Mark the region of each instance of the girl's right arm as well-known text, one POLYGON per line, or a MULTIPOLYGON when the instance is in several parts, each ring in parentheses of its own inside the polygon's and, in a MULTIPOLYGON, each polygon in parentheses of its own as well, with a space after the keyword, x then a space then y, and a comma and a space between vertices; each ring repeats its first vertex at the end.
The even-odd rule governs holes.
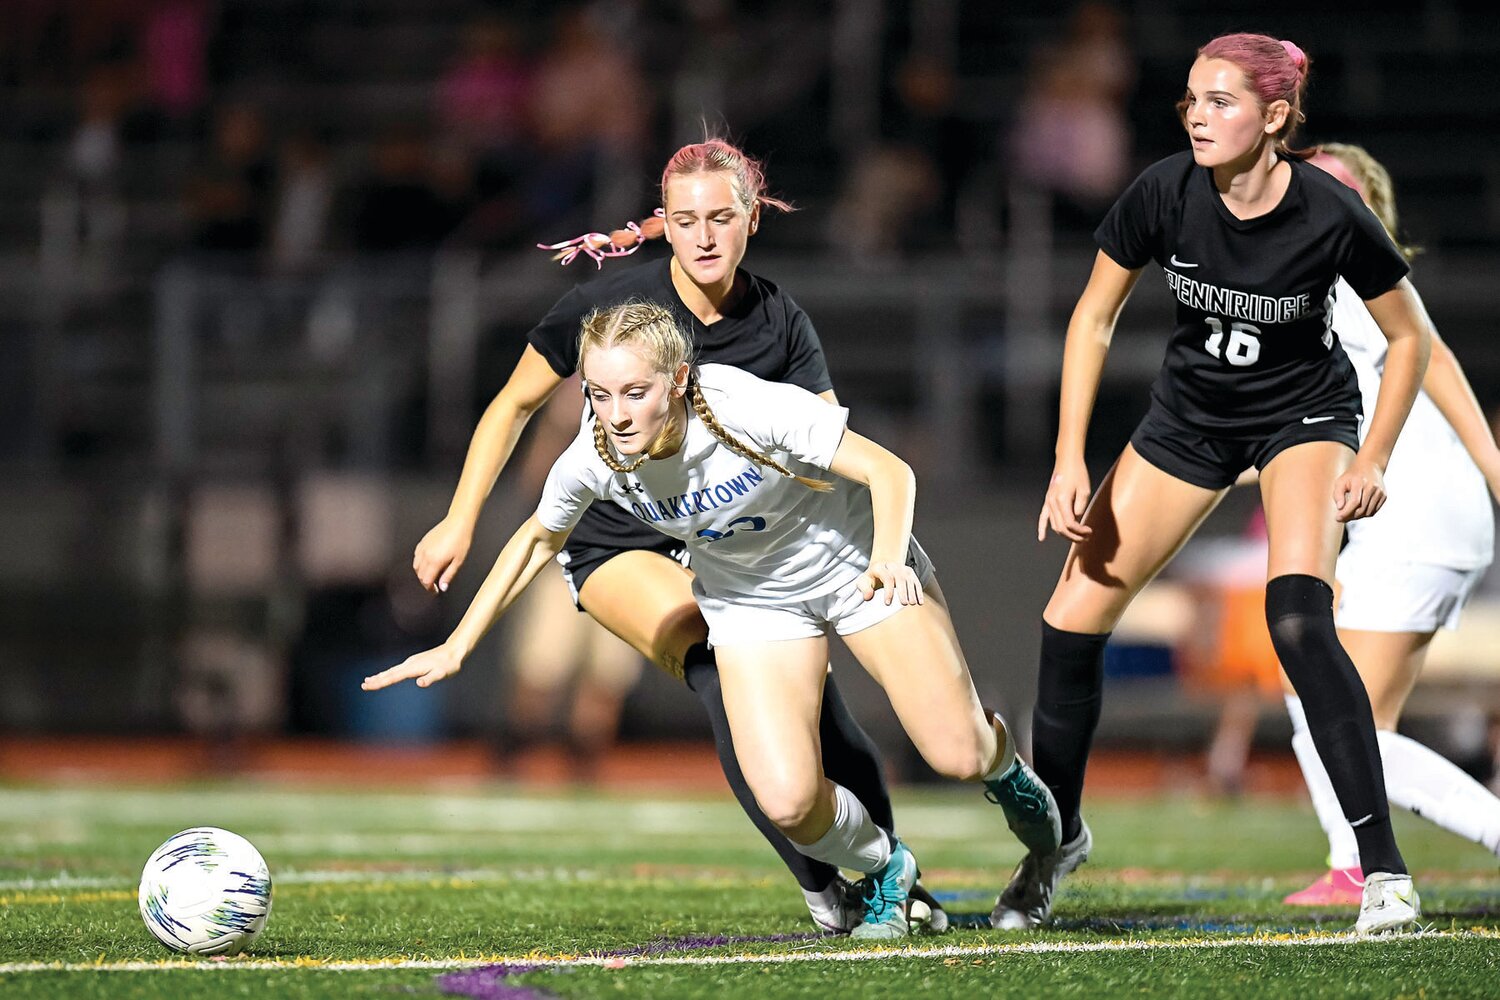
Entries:
POLYGON ((479 422, 468 449, 461 476, 447 515, 422 538, 414 553, 413 568, 423 586, 431 592, 445 591, 465 560, 480 511, 502 469, 508 461, 521 434, 533 414, 549 398, 562 380, 538 351, 528 344, 505 386, 490 403, 479 422))
POLYGON ((364 679, 362 689, 369 691, 377 690, 407 679, 416 678, 418 686, 426 687, 457 672, 463 661, 487 631, 525 589, 547 562, 561 550, 571 530, 549 531, 532 515, 516 532, 502 550, 488 576, 453 633, 443 645, 414 655, 396 666, 364 679))
POLYGON ((1083 455, 1087 429, 1105 360, 1118 316, 1142 269, 1126 269, 1101 250, 1096 256, 1093 271, 1070 319, 1065 343, 1055 464, 1038 524, 1038 540, 1044 540, 1047 528, 1073 541, 1084 541, 1092 531, 1081 520, 1090 498, 1091 486, 1083 455))
POLYGON ((1488 421, 1457 358, 1436 331, 1419 296, 1416 296, 1416 306, 1431 330, 1432 349, 1422 387, 1442 415, 1454 429, 1469 455, 1483 474, 1493 497, 1500 501, 1500 452, 1488 421))

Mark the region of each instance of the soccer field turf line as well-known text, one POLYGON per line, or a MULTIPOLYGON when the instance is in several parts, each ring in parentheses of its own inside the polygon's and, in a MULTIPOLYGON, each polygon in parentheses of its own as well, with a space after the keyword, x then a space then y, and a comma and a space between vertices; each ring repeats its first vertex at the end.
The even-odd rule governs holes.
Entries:
MULTIPOLYGON (((495 966, 571 967, 772 965, 808 962, 850 962, 898 959, 973 958, 1028 954, 1054 954, 1219 949, 1249 946, 1270 948, 1333 947, 1404 941, 1469 940, 1500 940, 1500 932, 1482 928, 1457 931, 1420 931, 1368 937, 1348 933, 1253 935, 1218 938, 1158 939, 1084 942, 1055 941, 940 946, 866 947, 859 950, 768 952, 722 955, 502 955, 452 959, 324 960, 305 958, 286 960, 174 960, 79 963, 0 963, 0 974, 39 972, 131 972, 171 970, 224 972, 305 969, 355 972, 388 969, 420 969, 443 970, 495 966)), ((816 939, 801 947, 806 950, 819 945, 816 939)))

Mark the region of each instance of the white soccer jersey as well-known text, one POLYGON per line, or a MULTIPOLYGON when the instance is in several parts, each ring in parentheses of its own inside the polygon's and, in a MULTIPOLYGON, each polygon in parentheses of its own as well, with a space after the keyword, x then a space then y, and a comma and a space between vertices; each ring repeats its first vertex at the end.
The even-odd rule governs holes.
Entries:
MULTIPOLYGON (((768 605, 814 597, 852 586, 868 566, 873 542, 873 514, 868 487, 835 477, 833 492, 818 492, 739 455, 717 440, 689 406, 684 442, 676 455, 647 461, 631 474, 611 472, 596 452, 591 427, 586 427, 557 461, 547 479, 537 513, 538 521, 551 532, 572 527, 592 501, 609 500, 660 532, 688 543, 692 566, 703 592, 743 603, 768 605)), ((710 409, 724 429, 752 450, 768 455, 796 473, 823 478, 846 429, 848 411, 796 386, 763 380, 736 368, 708 363, 699 368, 699 386, 710 409)))
MULTIPOLYGON (((1350 543, 1385 553, 1393 560, 1439 565, 1462 570, 1487 566, 1493 555, 1493 517, 1487 484, 1452 428, 1425 392, 1419 392, 1394 448, 1385 477, 1389 499, 1376 515, 1348 524, 1350 543)), ((1389 344, 1363 302, 1343 280, 1338 281, 1331 324, 1357 372, 1365 416, 1360 435, 1363 442, 1373 415, 1389 344)))

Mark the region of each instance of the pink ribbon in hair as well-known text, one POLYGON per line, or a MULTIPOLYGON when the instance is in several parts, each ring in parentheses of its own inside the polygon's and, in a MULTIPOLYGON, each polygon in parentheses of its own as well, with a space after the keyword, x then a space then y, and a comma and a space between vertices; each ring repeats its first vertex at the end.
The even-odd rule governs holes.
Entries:
MULTIPOLYGON (((595 261, 597 269, 602 267, 603 259, 629 256, 636 252, 647 239, 637 222, 631 221, 626 223, 624 228, 634 234, 637 240, 626 247, 615 243, 610 234, 592 232, 560 243, 550 244, 536 244, 536 248, 558 252, 554 256, 563 266, 567 266, 580 255, 585 255, 595 261)), ((652 214, 656 217, 664 219, 664 210, 658 207, 652 214)))

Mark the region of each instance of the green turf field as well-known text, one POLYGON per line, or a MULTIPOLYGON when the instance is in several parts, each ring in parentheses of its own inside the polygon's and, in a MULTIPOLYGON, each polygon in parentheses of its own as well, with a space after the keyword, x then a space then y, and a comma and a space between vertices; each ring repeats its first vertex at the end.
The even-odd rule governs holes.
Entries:
POLYGON ((1492 855, 1402 814, 1397 830, 1422 894, 1428 929, 1419 935, 1359 944, 1341 935, 1353 912, 1293 912, 1278 900, 1317 874, 1323 847, 1310 809, 1296 802, 1249 800, 1221 805, 1188 798, 1091 802, 1097 851, 1059 896, 1057 927, 1042 933, 997 932, 978 926, 1019 854, 995 808, 963 790, 898 792, 897 821, 924 867, 924 879, 965 927, 884 950, 814 936, 795 886, 728 797, 474 791, 347 793, 244 786, 132 790, 20 787, 0 788, 0 997, 521 997, 894 996, 930 998, 1156 995, 1246 997, 1382 996, 1500 996, 1500 881, 1492 855), (136 911, 135 886, 143 860, 170 833, 194 825, 220 825, 250 838, 267 858, 275 880, 274 909, 267 930, 245 957, 217 961, 176 961, 149 936, 136 911))

